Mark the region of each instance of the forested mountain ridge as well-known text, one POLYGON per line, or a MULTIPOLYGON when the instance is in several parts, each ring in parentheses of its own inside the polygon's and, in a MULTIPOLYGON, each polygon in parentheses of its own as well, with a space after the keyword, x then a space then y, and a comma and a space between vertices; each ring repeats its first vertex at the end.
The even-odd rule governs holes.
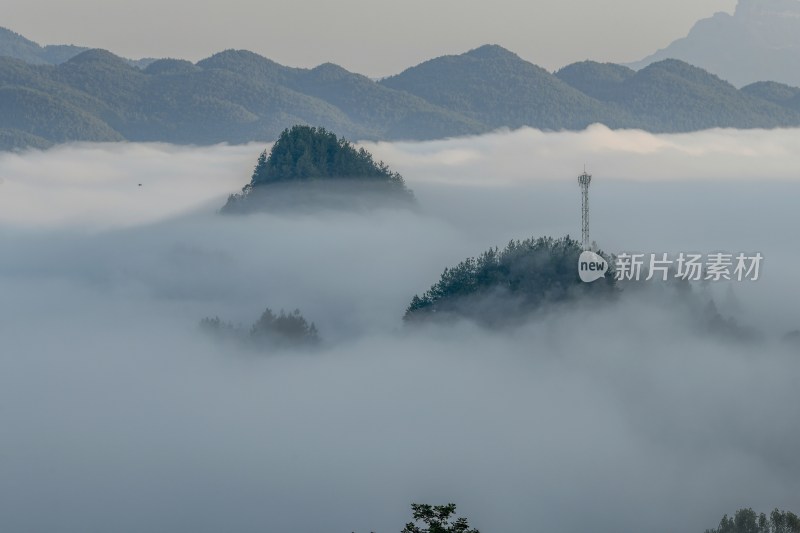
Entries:
POLYGON ((33 64, 57 64, 63 62, 87 49, 88 48, 71 45, 51 45, 42 47, 37 43, 30 40, 6 28, 0 27, 0 56, 15 58, 33 64))
POLYGON ((34 64, 8 57, 0 57, 0 150, 40 147, 71 141, 157 141, 188 144, 271 142, 291 123, 321 126, 354 140, 422 140, 483 133, 500 128, 532 127, 547 130, 578 130, 598 121, 612 128, 638 128, 654 132, 683 132, 716 127, 761 128, 800 126, 800 89, 775 83, 756 83, 740 90, 710 73, 674 59, 652 64, 638 72, 620 66, 587 62, 573 64, 553 74, 500 47, 489 44, 463 54, 436 58, 378 82, 330 63, 309 69, 286 67, 252 52, 230 49, 195 63, 175 59, 156 60, 143 69, 105 50, 86 50, 58 65, 34 64))
POLYGON ((741 128, 798 126, 798 110, 790 100, 779 100, 750 86, 740 89, 704 70, 675 59, 668 59, 650 65, 637 72, 619 65, 594 63, 589 61, 569 65, 554 74, 566 83, 628 114, 629 126, 655 132, 683 132, 719 127, 741 128))

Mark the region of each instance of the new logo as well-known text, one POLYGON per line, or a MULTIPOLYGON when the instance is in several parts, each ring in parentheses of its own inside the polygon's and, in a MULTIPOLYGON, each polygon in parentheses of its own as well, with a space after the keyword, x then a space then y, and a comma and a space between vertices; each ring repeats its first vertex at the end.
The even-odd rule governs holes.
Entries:
POLYGON ((586 250, 582 252, 579 258, 579 262, 578 266, 580 279, 584 282, 590 283, 603 277, 608 270, 608 262, 602 257, 594 252, 586 250))

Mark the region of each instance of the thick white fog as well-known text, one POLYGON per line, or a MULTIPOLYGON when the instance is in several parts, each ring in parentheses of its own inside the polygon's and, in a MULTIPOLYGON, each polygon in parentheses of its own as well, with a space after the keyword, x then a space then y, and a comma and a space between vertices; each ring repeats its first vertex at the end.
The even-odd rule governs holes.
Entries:
POLYGON ((546 133, 528 130, 426 143, 363 144, 405 177, 420 203, 417 210, 382 209, 374 212, 223 216, 215 211, 247 181, 261 146, 178 147, 154 144, 70 145, 47 151, 0 155, 0 530, 82 532, 399 532, 410 517, 411 502, 454 503, 473 526, 487 532, 647 531, 700 533, 739 508, 800 510, 799 348, 780 339, 800 326, 796 202, 800 195, 800 131, 712 131, 686 135, 659 135, 594 127, 579 133, 546 133), (579 175, 585 163, 594 177, 591 189, 592 238, 607 252, 760 252, 764 257, 760 281, 697 286, 698 293, 715 295, 722 313, 761 330, 766 340, 750 345, 696 333, 690 318, 657 294, 641 293, 601 307, 564 309, 516 328, 494 333, 469 324, 404 328, 401 317, 412 296, 434 284, 445 267, 516 237, 579 234, 579 175), (199 319, 214 315, 248 326, 265 309, 299 309, 318 326, 324 343, 318 352, 262 355, 215 342, 198 330, 199 319))

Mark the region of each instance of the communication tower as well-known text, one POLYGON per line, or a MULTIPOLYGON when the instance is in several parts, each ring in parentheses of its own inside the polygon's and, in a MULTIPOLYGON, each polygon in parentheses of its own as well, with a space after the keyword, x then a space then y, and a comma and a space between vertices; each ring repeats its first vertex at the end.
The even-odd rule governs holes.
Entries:
POLYGON ((589 184, 590 186, 592 176, 588 174, 584 167, 584 172, 577 178, 580 186, 582 195, 581 210, 581 232, 582 248, 585 251, 590 249, 589 216, 589 184))

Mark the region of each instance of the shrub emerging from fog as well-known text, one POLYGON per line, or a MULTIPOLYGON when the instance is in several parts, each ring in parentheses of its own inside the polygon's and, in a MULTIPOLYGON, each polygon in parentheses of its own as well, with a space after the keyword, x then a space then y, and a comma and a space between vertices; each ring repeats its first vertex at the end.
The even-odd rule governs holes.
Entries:
MULTIPOLYGON (((610 296, 615 293, 615 281, 612 272, 607 272, 603 278, 592 283, 583 283, 578 276, 578 259, 582 251, 581 244, 568 236, 558 239, 547 237, 513 240, 503 249, 492 248, 475 258, 468 258, 454 267, 445 269, 439 280, 421 296, 415 294, 403 317, 407 321, 437 318, 469 318, 487 325, 501 325, 522 318, 548 304, 563 302, 592 295, 610 296)), ((611 265, 611 260, 604 256, 611 265)))
POLYGON ((303 317, 298 308, 290 313, 281 312, 276 316, 268 307, 258 320, 250 327, 250 337, 258 343, 262 341, 266 343, 273 342, 281 342, 293 344, 308 343, 315 343, 319 340, 317 328, 314 323, 310 323, 303 317))
POLYGON ((211 318, 205 318, 200 321, 200 326, 203 331, 219 339, 236 341, 260 350, 293 347, 312 346, 319 343, 319 335, 314 322, 309 323, 298 309, 288 313, 282 310, 277 315, 268 307, 257 321, 248 329, 236 326, 217 317, 211 318))
POLYGON ((414 522, 408 523, 402 531, 402 533, 479 533, 478 529, 470 529, 467 518, 455 518, 456 504, 450 503, 445 505, 433 506, 426 504, 412 504, 413 518, 414 522), (423 525, 420 528, 419 522, 423 525))
POLYGON ((283 131, 269 152, 265 151, 260 154, 249 183, 243 188, 241 193, 231 195, 221 212, 228 213, 253 211, 268 208, 285 207, 297 204, 332 204, 339 207, 346 198, 353 199, 367 194, 373 199, 388 198, 405 202, 413 201, 413 193, 407 188, 401 175, 390 170, 386 163, 375 161, 370 153, 363 148, 357 149, 349 142, 322 128, 298 125, 283 131))
POLYGON ((800 518, 792 512, 786 512, 775 509, 768 516, 763 513, 757 514, 750 508, 738 510, 732 518, 726 515, 722 518, 718 527, 714 529, 709 529, 704 533, 800 533, 800 518))

